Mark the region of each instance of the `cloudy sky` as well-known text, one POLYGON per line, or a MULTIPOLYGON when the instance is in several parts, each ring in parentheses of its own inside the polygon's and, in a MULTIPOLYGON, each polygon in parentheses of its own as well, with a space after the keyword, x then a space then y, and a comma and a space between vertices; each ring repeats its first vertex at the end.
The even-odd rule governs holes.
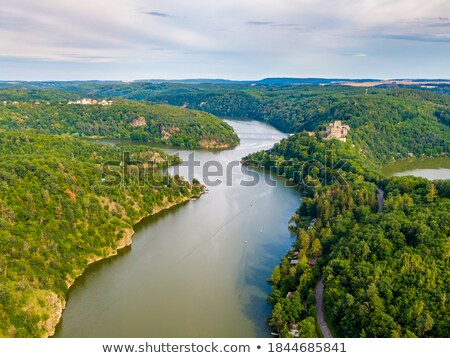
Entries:
POLYGON ((0 80, 142 79, 147 78, 210 78, 255 79, 277 76, 290 77, 413 78, 450 78, 450 0, 207 0, 0 0, 0 80))

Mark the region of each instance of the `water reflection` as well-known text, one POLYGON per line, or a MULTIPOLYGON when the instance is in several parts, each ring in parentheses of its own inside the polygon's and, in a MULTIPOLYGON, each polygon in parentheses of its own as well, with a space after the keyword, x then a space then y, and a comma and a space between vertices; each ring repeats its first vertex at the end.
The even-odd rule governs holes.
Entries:
MULTIPOLYGON (((101 262, 88 270, 86 275, 77 281, 70 292, 68 304, 57 332, 57 337, 259 337, 268 335, 266 321, 270 310, 265 299, 270 289, 266 282, 273 268, 290 246, 292 238, 288 230, 288 221, 298 206, 300 195, 295 189, 285 187, 283 179, 277 178, 278 186, 269 186, 263 181, 252 187, 238 186, 243 174, 238 166, 233 168, 233 185, 211 187, 209 194, 147 219, 136 226, 132 249, 114 259, 101 262)), ((265 124, 252 121, 228 121, 235 129, 241 139, 240 147, 224 151, 195 151, 196 159, 203 163, 209 160, 215 160, 225 165, 254 151, 268 149, 285 135, 265 124)), ((191 151, 180 151, 181 158, 185 159, 191 151)), ((196 168, 195 175, 201 180, 201 168, 196 168)), ((175 149, 166 150, 173 153, 179 151, 175 149)))

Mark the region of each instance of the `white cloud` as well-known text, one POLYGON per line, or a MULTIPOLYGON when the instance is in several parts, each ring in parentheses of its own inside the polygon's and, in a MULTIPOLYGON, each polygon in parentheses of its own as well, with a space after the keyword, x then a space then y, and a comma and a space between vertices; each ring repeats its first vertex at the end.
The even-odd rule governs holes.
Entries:
MULTIPOLYGON (((13 58, 19 59, 15 70, 19 74, 20 59, 27 62, 39 61, 41 66, 43 61, 79 64, 97 64, 97 76, 148 77, 164 74, 170 77, 189 77, 211 73, 225 77, 250 77, 270 75, 309 76, 348 76, 352 74, 366 76, 388 70, 389 57, 393 62, 401 57, 391 42, 410 53, 416 51, 416 58, 439 55, 436 61, 449 56, 448 40, 450 32, 449 19, 442 14, 450 14, 450 3, 445 0, 398 0, 394 2, 385 0, 276 0, 193 0, 189 2, 182 0, 92 0, 88 2, 52 0, 41 1, 25 0, 0 0, 0 45, 2 49, 0 61, 13 58), (370 54, 372 67, 355 71, 355 61, 370 54), (433 47, 426 50, 412 43, 418 41, 433 47), (114 64, 114 68, 107 71, 103 68, 106 63, 114 64)), ((14 67, 9 60, 7 69, 0 69, 0 77, 10 77, 14 67)), ((414 61, 410 56, 404 61, 414 61)), ((37 75, 42 75, 42 71, 36 70, 37 75)), ((450 71, 441 67, 441 71, 450 71)), ((442 76, 450 76, 445 72, 442 76)))

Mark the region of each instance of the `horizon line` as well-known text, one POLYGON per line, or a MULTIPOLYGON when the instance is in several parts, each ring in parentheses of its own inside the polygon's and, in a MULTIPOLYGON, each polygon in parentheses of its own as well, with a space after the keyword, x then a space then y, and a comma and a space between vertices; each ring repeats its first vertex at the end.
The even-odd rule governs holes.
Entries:
POLYGON ((297 80, 301 80, 305 81, 309 80, 324 81, 357 81, 390 82, 401 81, 433 81, 450 82, 450 78, 438 78, 416 77, 385 78, 369 77, 299 77, 282 76, 278 77, 265 77, 258 79, 236 79, 212 77, 172 78, 157 78, 117 79, 46 79, 34 80, 18 79, 10 80, 0 79, 0 83, 14 84, 17 83, 33 83, 54 82, 58 83, 71 82, 120 82, 124 83, 143 82, 175 82, 198 81, 214 81, 256 83, 271 80, 289 80, 293 81, 297 80))

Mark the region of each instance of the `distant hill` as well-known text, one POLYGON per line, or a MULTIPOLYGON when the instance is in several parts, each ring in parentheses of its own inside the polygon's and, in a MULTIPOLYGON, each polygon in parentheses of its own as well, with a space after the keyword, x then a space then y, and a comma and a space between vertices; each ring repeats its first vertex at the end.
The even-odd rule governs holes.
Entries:
POLYGON ((238 144, 239 140, 232 127, 213 115, 203 112, 176 107, 165 104, 151 104, 120 99, 108 102, 110 105, 91 104, 87 105, 52 99, 44 102, 35 101, 33 96, 28 97, 21 92, 0 91, 0 100, 5 102, 0 105, 0 129, 23 131, 33 131, 49 134, 68 134, 78 137, 101 137, 131 139, 158 144, 167 144, 183 148, 227 148, 238 144), (15 94, 19 98, 13 100, 15 94))
POLYGON ((271 78, 266 78, 259 80, 240 80, 218 79, 206 79, 208 78, 190 79, 167 80, 161 79, 144 79, 132 81, 136 83, 169 83, 196 84, 243 84, 248 85, 252 84, 257 85, 284 85, 307 84, 327 84, 347 82, 351 81, 356 82, 376 82, 381 80, 375 79, 356 79, 334 78, 305 78, 283 77, 275 77, 271 78))
POLYGON ((129 83, 153 83, 157 84, 166 83, 175 83, 196 85, 199 84, 243 84, 248 85, 252 84, 267 85, 317 84, 326 84, 348 82, 374 82, 381 81, 378 79, 360 79, 338 78, 307 78, 285 77, 274 77, 255 80, 241 80, 219 79, 200 78, 186 79, 141 79, 130 81, 105 81, 99 80, 77 81, 0 81, 0 87, 7 87, 16 86, 28 88, 46 88, 54 86, 61 87, 76 85, 109 85, 129 83))
MULTIPOLYGON (((279 78, 262 80, 272 84, 279 80, 277 85, 258 85, 222 83, 194 84, 164 82, 160 83, 137 82, 133 83, 120 83, 68 84, 59 91, 54 89, 43 91, 17 89, 4 92, 17 97, 28 96, 33 99, 39 96, 52 97, 59 94, 68 97, 121 98, 165 104, 206 112, 222 117, 246 118, 264 121, 285 132, 290 133, 315 130, 333 120, 339 119, 350 125, 352 129, 351 136, 358 134, 353 140, 359 141, 367 156, 380 162, 384 162, 408 156, 410 152, 416 155, 437 155, 440 150, 448 152, 450 113, 450 96, 432 93, 432 91, 446 93, 450 86, 443 84, 432 89, 386 88, 363 88, 356 86, 345 86, 331 83, 322 87, 316 84, 291 85, 281 85, 298 79, 279 78), (397 131, 401 131, 402 135, 397 137, 397 131), (384 150, 374 150, 378 146, 384 150)), ((312 78, 303 80, 312 82, 320 80, 312 78)), ((421 86, 422 82, 413 82, 413 86, 421 86)), ((140 128, 132 132, 141 132, 140 128)))

